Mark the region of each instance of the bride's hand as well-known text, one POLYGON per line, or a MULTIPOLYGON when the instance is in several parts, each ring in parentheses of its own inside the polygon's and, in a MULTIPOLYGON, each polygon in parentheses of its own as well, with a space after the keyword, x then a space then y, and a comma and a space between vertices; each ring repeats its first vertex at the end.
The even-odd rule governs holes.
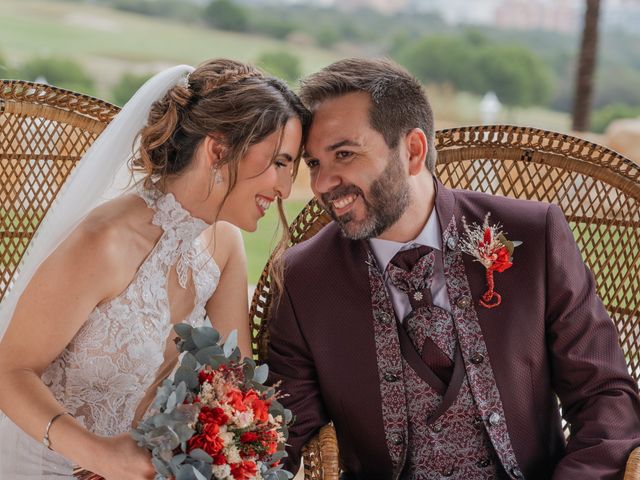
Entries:
POLYGON ((146 449, 139 447, 133 438, 127 433, 112 437, 105 437, 101 438, 100 443, 102 447, 96 458, 97 464, 92 471, 102 476, 107 480, 153 480, 156 472, 151 462, 151 458, 150 454, 146 449))

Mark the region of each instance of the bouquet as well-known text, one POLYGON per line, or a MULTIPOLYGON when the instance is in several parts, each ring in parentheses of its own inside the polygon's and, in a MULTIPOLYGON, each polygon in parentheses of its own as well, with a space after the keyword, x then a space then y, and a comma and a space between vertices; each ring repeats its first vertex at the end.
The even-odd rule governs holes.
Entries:
POLYGON ((177 347, 183 355, 173 379, 166 379, 159 388, 149 416, 132 432, 133 438, 142 446, 151 451, 153 464, 157 472, 156 480, 172 478, 179 480, 246 480, 253 479, 276 480, 290 479, 294 475, 282 469, 280 462, 286 455, 284 448, 288 434, 287 426, 292 420, 291 412, 283 407, 277 400, 279 394, 275 388, 263 386, 269 372, 266 365, 257 366, 253 360, 248 358, 241 360, 235 331, 230 334, 224 345, 220 345, 220 335, 211 327, 194 328, 186 324, 179 324, 174 327, 179 337, 177 347))

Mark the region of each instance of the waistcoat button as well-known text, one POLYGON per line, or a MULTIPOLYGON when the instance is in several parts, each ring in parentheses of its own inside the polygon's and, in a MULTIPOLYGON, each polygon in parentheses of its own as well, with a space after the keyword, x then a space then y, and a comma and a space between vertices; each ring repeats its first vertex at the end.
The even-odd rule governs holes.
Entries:
POLYGON ((400 377, 392 373, 388 373, 384 375, 384 379, 388 382, 395 382, 399 380, 400 378, 400 377))
POLYGON ((464 309, 468 308, 470 306, 471 302, 470 298, 467 296, 461 296, 457 301, 456 303, 459 308, 464 309))
POLYGON ((493 412, 489 417, 489 422, 491 426, 497 426, 500 422, 500 416, 497 412, 493 412))
POLYGON ((483 421, 482 417, 478 416, 477 416, 473 419, 473 423, 474 427, 479 428, 481 428, 482 427, 484 422, 483 421))
POLYGON ((444 427, 440 424, 438 423, 431 425, 431 429, 434 433, 438 433, 442 432, 443 428, 444 427))
POLYGON ((391 319, 391 316, 388 314, 383 312, 378 315, 378 320, 383 323, 386 324, 390 323, 391 319))
POLYGON ((453 475, 454 471, 453 467, 447 467, 441 472, 444 477, 450 477, 453 475))
POLYGON ((486 458, 482 458, 477 462, 477 466, 480 468, 485 468, 491 464, 491 463, 490 459, 486 458))
POLYGON ((478 365, 484 361, 484 356, 480 353, 475 353, 470 359, 471 363, 478 365))
POLYGON ((447 246, 448 246, 450 250, 454 250, 456 248, 457 242, 456 238, 452 237, 449 237, 447 241, 447 246))
POLYGON ((397 446, 402 445, 403 443, 403 439, 402 435, 397 434, 392 437, 392 443, 397 446))

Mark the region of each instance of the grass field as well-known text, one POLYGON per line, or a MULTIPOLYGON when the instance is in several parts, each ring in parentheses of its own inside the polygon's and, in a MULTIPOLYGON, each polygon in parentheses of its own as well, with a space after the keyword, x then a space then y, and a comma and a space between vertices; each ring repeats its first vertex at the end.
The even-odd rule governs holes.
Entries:
MULTIPOLYGON (((248 270, 248 280, 250 284, 256 284, 263 269, 269 257, 270 253, 277 244, 281 236, 281 232, 278 228, 278 215, 275 203, 267 212, 264 218, 260 221, 256 232, 243 234, 247 254, 248 270)), ((284 202, 288 222, 291 223, 306 204, 307 202, 303 200, 292 200, 284 202)))
POLYGON ((12 63, 22 62, 35 55, 57 55, 72 58, 85 65, 98 82, 99 96, 106 97, 107 87, 114 84, 124 72, 151 73, 172 64, 187 63, 196 64, 211 57, 229 57, 244 61, 254 61, 262 52, 284 49, 299 56, 304 74, 314 71, 341 57, 337 52, 259 36, 218 31, 199 25, 192 25, 84 4, 36 0, 2 0, 0 11, 0 52, 12 63))

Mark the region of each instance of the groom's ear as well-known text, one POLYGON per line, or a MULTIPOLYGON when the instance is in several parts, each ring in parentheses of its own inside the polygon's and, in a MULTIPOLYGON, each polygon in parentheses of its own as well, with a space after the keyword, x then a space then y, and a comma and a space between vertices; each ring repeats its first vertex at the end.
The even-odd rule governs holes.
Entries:
POLYGON ((226 149, 224 145, 222 137, 220 135, 212 134, 206 136, 203 141, 203 150, 209 167, 212 168, 215 166, 224 155, 226 149))
POLYGON ((427 151, 427 141, 426 136, 423 130, 419 128, 414 128, 407 133, 404 139, 409 163, 409 174, 413 176, 419 174, 425 167, 425 159, 427 151))

